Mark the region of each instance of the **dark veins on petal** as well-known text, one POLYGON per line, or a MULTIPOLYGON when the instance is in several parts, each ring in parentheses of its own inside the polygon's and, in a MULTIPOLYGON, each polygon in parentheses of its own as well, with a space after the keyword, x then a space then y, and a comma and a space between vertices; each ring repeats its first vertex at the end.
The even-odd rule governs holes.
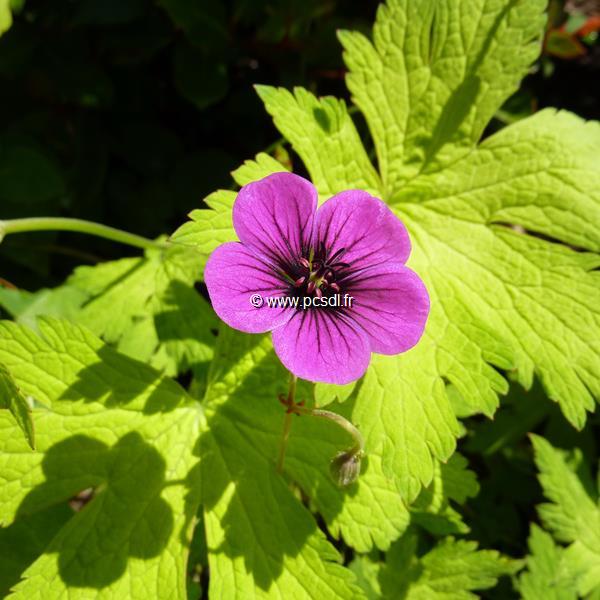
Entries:
MULTIPOLYGON (((299 298, 310 297, 327 298, 337 295, 350 294, 354 284, 365 281, 369 277, 365 272, 365 267, 352 271, 351 265, 343 260, 348 249, 343 247, 333 250, 335 239, 332 244, 327 244, 323 241, 319 241, 313 246, 304 243, 299 256, 291 257, 291 247, 285 252, 270 256, 271 262, 270 268, 282 280, 285 295, 299 298)), ((344 313, 348 310, 342 306, 331 306, 322 301, 320 306, 310 306, 309 310, 344 313)))

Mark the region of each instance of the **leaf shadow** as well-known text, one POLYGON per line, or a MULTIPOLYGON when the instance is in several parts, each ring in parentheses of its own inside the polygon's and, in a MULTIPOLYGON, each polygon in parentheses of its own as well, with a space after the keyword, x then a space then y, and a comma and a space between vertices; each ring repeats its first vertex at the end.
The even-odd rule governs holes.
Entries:
POLYGON ((141 410, 146 414, 164 413, 173 410, 185 402, 185 397, 178 385, 173 381, 165 377, 158 378, 155 370, 143 363, 120 353, 108 346, 104 346, 97 351, 98 361, 81 369, 77 374, 77 378, 61 395, 57 400, 64 401, 81 401, 88 402, 101 401, 106 408, 120 407, 141 410), (123 377, 123 372, 127 372, 127 378, 123 377))
POLYGON ((452 93, 445 105, 433 131, 429 143, 425 149, 424 162, 421 170, 424 171, 437 155, 441 148, 456 135, 464 121, 468 116, 477 98, 482 86, 482 81, 478 71, 487 56, 495 37, 502 24, 518 0, 509 0, 496 17, 477 55, 468 69, 463 80, 452 93))
POLYGON ((329 116, 326 111, 322 108, 314 108, 312 112, 315 120, 325 134, 332 135, 332 125, 331 120, 329 116))
POLYGON ((193 287, 179 280, 171 280, 162 297, 162 307, 165 309, 153 315, 159 342, 178 341, 201 343, 211 347, 215 345, 216 339, 210 330, 218 328, 218 320, 212 308, 193 287))
MULTIPOLYGON (((287 373, 271 351, 264 355, 224 400, 209 411, 207 432, 200 440, 201 451, 202 505, 212 514, 206 526, 210 529, 210 519, 218 518, 221 530, 207 536, 209 551, 216 556, 223 554, 233 560, 242 556, 246 568, 260 589, 268 591, 281 574, 287 557, 296 557, 303 551, 309 538, 322 535, 314 516, 298 497, 298 489, 291 486, 286 474, 280 475, 275 468, 285 411, 278 400, 278 394, 287 392, 287 373)), ((232 344, 227 362, 231 365, 236 364, 249 351, 240 340, 239 348, 232 344)), ((341 509, 343 500, 340 495, 338 504, 330 507, 333 513, 341 509)))
POLYGON ((72 497, 84 489, 94 488, 94 496, 82 509, 71 517, 45 550, 45 554, 58 554, 58 572, 65 585, 70 587, 102 589, 119 579, 126 570, 130 558, 149 559, 158 556, 166 546, 173 529, 173 516, 170 506, 162 497, 162 491, 165 486, 165 462, 162 456, 135 431, 123 436, 111 447, 93 438, 80 434, 74 435, 51 446, 44 455, 42 465, 45 481, 31 490, 23 500, 17 512, 17 516, 29 515, 72 497))

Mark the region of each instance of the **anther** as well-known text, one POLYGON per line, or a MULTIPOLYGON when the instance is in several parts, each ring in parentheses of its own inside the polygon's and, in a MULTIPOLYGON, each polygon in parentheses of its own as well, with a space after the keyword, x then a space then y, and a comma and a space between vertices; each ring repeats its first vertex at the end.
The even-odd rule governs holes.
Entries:
POLYGON ((340 292, 340 288, 338 284, 334 282, 330 284, 330 288, 335 292, 338 293, 340 292))
POLYGON ((312 294, 315 290, 316 286, 314 281, 310 281, 308 284, 307 288, 307 292, 308 294, 312 294))
POLYGON ((301 287, 304 283, 306 279, 304 276, 299 278, 294 282, 294 286, 297 287, 301 287))

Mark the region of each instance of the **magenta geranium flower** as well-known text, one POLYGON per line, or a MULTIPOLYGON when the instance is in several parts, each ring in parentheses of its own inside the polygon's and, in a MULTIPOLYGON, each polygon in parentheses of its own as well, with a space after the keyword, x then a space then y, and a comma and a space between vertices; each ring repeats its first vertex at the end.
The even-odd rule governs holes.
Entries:
POLYGON ((277 173, 241 188, 233 208, 233 224, 240 241, 223 244, 213 252, 206 265, 204 277, 214 309, 222 320, 233 328, 250 333, 272 332, 274 348, 283 365, 297 376, 306 380, 342 384, 358 379, 367 369, 372 353, 397 354, 412 348, 422 336, 429 310, 429 297, 424 284, 414 272, 405 266, 411 247, 406 228, 383 202, 363 191, 353 190, 337 194, 317 208, 317 191, 309 181, 290 173, 277 173))

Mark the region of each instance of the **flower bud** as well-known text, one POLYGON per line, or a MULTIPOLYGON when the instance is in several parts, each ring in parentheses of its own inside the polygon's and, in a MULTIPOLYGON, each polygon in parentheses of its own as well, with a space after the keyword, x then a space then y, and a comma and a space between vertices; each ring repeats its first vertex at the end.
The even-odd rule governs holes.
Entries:
POLYGON ((356 481, 360 474, 361 466, 362 452, 353 449, 341 452, 334 457, 330 464, 330 471, 331 475, 338 486, 343 487, 350 485, 356 481))

